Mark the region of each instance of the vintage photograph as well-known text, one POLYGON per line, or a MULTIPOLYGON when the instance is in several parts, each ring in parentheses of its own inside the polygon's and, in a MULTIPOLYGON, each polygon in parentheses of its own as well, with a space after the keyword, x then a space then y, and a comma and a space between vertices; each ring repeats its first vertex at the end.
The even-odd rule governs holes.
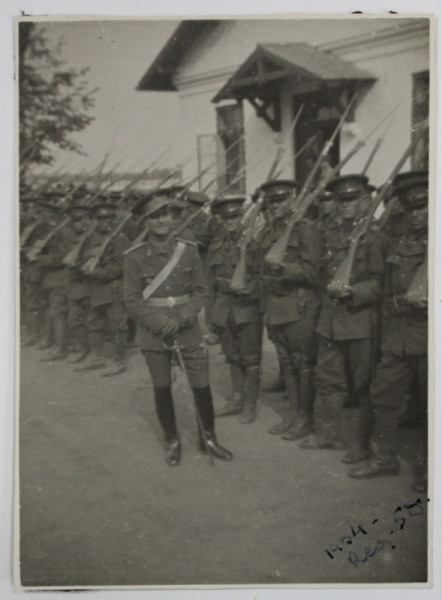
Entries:
POLYGON ((434 113, 432 16, 356 15, 251 18, 125 19, 121 17, 21 17, 16 21, 17 114, 17 254, 19 262, 19 381, 17 418, 16 585, 22 589, 64 589, 131 586, 147 587, 360 585, 385 584, 428 586, 432 577, 429 560, 432 477, 428 468, 432 399, 428 392, 428 251, 433 182, 430 116, 434 113))

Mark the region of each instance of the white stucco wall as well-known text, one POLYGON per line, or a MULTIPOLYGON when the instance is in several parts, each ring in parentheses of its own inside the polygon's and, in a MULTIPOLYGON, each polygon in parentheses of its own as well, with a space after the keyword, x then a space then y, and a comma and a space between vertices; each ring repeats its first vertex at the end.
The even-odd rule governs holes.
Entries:
MULTIPOLYGON (((318 45, 320 49, 330 50, 338 56, 373 74, 378 79, 356 107, 355 120, 362 138, 389 112, 401 102, 387 137, 367 173, 376 186, 383 182, 410 140, 412 85, 412 74, 429 69, 429 43, 425 32, 408 32, 409 25, 420 24, 408 19, 308 20, 273 21, 268 20, 223 22, 220 27, 206 38, 198 41, 179 69, 175 79, 179 92, 181 116, 181 145, 184 158, 196 150, 196 135, 216 133, 215 105, 210 101, 230 76, 254 49, 259 42, 305 42, 318 45), (385 37, 381 32, 391 26, 391 34, 385 37), (356 36, 355 41, 344 42, 352 36, 356 36)), ((275 140, 277 136, 262 119, 258 119, 248 102, 244 102, 247 170, 246 188, 250 194, 265 178, 276 150, 275 140)), ((287 82, 281 87, 282 131, 279 137, 283 137, 292 120, 293 96, 296 90, 287 82)), ((382 133, 382 128, 345 168, 342 172, 356 172, 361 170, 378 136, 382 133)), ((289 138, 284 160, 286 165, 282 176, 293 177, 293 140, 289 138)), ((341 157, 357 142, 357 137, 347 134, 341 136, 341 157)), ((184 177, 191 177, 197 170, 196 156, 184 169, 184 177)))

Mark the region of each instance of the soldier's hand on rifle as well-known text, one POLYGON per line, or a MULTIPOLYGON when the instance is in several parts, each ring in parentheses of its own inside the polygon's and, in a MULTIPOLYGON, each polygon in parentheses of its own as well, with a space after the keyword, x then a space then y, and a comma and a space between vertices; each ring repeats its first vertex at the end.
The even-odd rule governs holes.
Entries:
POLYGON ((347 285, 335 285, 329 284, 327 287, 327 291, 329 295, 337 299, 343 299, 350 298, 353 292, 351 286, 347 285))
POLYGON ((413 290, 415 291, 410 291, 405 294, 404 298, 407 303, 416 308, 423 309, 428 308, 428 298, 423 296, 420 290, 413 290))

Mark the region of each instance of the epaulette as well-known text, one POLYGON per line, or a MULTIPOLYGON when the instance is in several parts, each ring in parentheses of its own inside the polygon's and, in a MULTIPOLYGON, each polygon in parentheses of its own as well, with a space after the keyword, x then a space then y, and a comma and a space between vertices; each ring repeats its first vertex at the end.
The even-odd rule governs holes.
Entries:
POLYGON ((177 237, 175 239, 179 242, 183 242, 183 243, 191 245, 195 247, 198 247, 198 242, 189 240, 187 239, 185 239, 177 237))
POLYGON ((124 255, 126 255, 143 246, 146 245, 146 242, 141 242, 137 244, 131 247, 130 247, 124 251, 124 255))

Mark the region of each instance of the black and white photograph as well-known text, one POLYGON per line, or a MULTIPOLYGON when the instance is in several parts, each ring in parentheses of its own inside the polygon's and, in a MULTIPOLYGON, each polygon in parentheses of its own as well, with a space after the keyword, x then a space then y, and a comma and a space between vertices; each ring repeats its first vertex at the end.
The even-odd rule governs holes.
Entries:
POLYGON ((434 16, 418 13, 414 14, 135 18, 118 16, 23 16, 16 19, 17 180, 16 184, 18 381, 16 418, 15 585, 22 590, 65 590, 105 588, 372 586, 430 587, 432 581, 431 554, 433 396, 428 373, 431 282, 434 200, 434 16))

